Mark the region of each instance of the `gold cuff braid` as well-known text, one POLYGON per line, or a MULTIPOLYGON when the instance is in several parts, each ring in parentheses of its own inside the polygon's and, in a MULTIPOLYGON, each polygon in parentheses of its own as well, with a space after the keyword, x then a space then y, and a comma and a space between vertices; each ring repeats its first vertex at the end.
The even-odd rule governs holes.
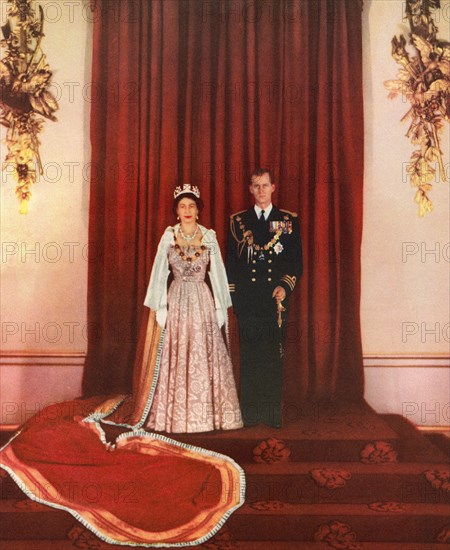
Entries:
POLYGON ((296 282, 296 278, 295 276, 285 275, 283 276, 282 276, 280 280, 288 285, 291 291, 293 291, 295 287, 296 282))

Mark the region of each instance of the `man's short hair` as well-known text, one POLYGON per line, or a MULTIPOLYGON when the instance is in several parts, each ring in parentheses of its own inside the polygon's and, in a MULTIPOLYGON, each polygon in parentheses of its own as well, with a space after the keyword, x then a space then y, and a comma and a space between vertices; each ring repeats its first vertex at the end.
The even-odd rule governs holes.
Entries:
POLYGON ((251 175, 251 179, 253 179, 253 177, 259 177, 267 173, 269 176, 270 181, 272 184, 273 180, 272 174, 269 169, 263 167, 259 167, 255 169, 251 175))

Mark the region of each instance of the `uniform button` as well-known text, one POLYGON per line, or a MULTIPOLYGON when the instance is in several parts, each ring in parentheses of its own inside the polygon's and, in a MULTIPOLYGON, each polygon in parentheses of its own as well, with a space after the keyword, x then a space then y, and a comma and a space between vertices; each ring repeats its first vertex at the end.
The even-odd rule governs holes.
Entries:
POLYGON ((270 276, 268 279, 269 282, 273 280, 272 279, 270 276))
POLYGON ((255 273, 256 271, 256 269, 252 269, 252 272, 255 273))
POLYGON ((255 282, 256 280, 256 278, 252 278, 252 282, 255 282))
POLYGON ((253 263, 256 264, 256 260, 252 260, 253 263))
POLYGON ((269 254, 273 254, 273 251, 271 250, 270 249, 269 254))
POLYGON ((272 263, 272 260, 270 259, 269 258, 268 263, 272 263))
POLYGON ((271 273, 272 271, 272 269, 268 269, 268 272, 271 273))

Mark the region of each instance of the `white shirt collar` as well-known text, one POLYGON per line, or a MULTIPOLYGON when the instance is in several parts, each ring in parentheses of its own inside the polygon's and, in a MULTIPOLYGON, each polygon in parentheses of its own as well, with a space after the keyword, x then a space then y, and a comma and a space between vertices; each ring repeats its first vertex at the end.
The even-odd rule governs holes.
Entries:
MULTIPOLYGON (((273 207, 272 203, 270 203, 264 210, 264 216, 265 220, 267 220, 270 214, 273 207)), ((256 214, 259 220, 262 209, 258 206, 255 203, 254 207, 256 214)))

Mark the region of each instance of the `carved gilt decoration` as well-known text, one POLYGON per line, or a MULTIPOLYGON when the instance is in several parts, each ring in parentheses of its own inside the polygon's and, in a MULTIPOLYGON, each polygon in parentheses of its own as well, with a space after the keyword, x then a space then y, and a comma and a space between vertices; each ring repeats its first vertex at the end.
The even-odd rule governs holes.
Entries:
POLYGON ((37 171, 42 175, 42 164, 39 152, 40 141, 39 136, 43 128, 44 119, 56 120, 54 113, 58 108, 58 103, 50 91, 52 73, 46 61, 46 57, 41 48, 44 20, 42 7, 39 5, 39 17, 32 7, 32 0, 8 0, 8 20, 1 30, 3 37, 0 44, 6 53, 0 61, 0 123, 7 128, 6 140, 7 152, 3 167, 11 171, 17 183, 16 193, 20 203, 20 213, 25 214, 28 210, 28 202, 31 197, 31 185, 36 182, 37 171))
POLYGON ((429 194, 438 172, 440 181, 447 181, 440 140, 440 135, 444 126, 450 119, 450 43, 437 38, 438 30, 432 16, 432 11, 440 8, 440 0, 406 0, 406 14, 411 30, 408 40, 416 52, 412 56, 407 50, 407 40, 404 35, 392 38, 392 56, 401 67, 395 80, 386 80, 385 85, 390 92, 389 97, 394 98, 401 94, 411 105, 401 121, 411 121, 406 135, 417 148, 412 154, 407 167, 407 171, 411 185, 417 189, 415 199, 419 207, 419 215, 423 216, 432 210, 433 206, 429 194))

